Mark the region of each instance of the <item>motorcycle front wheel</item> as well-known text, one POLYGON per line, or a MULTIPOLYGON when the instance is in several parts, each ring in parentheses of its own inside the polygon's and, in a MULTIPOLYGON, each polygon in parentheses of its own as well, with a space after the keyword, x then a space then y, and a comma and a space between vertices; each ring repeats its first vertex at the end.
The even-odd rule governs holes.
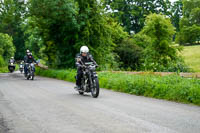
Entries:
POLYGON ((34 80, 34 73, 32 72, 30 76, 31 80, 34 80))
POLYGON ((97 98, 99 95, 99 82, 98 78, 94 78, 93 81, 93 88, 91 89, 91 93, 93 98, 97 98))

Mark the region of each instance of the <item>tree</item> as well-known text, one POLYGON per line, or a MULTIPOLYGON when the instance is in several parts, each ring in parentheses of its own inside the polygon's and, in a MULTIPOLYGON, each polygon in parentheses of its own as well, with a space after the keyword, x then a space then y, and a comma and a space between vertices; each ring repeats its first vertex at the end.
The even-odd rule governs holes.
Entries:
POLYGON ((77 7, 74 1, 72 0, 30 0, 29 7, 31 19, 31 23, 33 23, 33 27, 38 29, 38 35, 40 35, 42 40, 43 40, 45 48, 44 53, 47 57, 47 62, 50 67, 72 67, 72 64, 74 64, 75 50, 74 46, 77 36, 78 38, 77 33, 79 26, 76 19, 77 11, 77 7))
POLYGON ((170 67, 171 62, 176 62, 176 60, 178 59, 177 50, 179 49, 172 45, 172 38, 175 32, 175 30, 173 26, 170 21, 170 19, 163 15, 159 14, 149 14, 151 15, 147 16, 145 23, 146 24, 143 29, 140 33, 148 37, 151 43, 144 49, 144 60, 143 58, 144 64, 144 69, 148 70, 159 71, 163 71, 163 69, 168 69, 166 68, 170 67))
POLYGON ((23 32, 21 28, 21 25, 24 21, 24 19, 26 15, 26 4, 25 6, 24 2, 20 2, 16 0, 0 0, 0 32, 8 34, 8 35, 12 36, 14 45, 15 45, 16 49, 15 58, 18 59, 23 59, 25 48, 23 32))
POLYGON ((15 52, 15 48, 13 44, 13 40, 12 37, 11 37, 7 34, 0 33, 0 56, 1 56, 3 57, 5 61, 9 61, 7 60, 11 58, 10 57, 14 56, 15 52))
POLYGON ((183 3, 183 17, 180 22, 180 31, 176 40, 179 44, 184 45, 192 45, 198 43, 199 43, 200 39, 200 0, 189 0, 191 1, 184 0, 183 3))
POLYGON ((108 10, 112 10, 111 15, 124 27, 127 32, 132 33, 138 33, 144 27, 145 17, 151 13, 162 13, 166 15, 171 16, 171 12, 169 10, 171 4, 169 0, 107 0, 105 3, 105 8, 106 6, 108 10))
POLYGON ((176 26, 176 31, 180 31, 180 25, 179 27, 180 20, 183 15, 183 4, 182 0, 177 0, 179 1, 175 1, 172 6, 171 9, 172 14, 171 19, 171 21, 174 26, 175 28, 176 26))
POLYGON ((127 37, 129 35, 125 32, 124 32, 122 27, 118 24, 111 18, 104 13, 104 9, 103 5, 100 1, 92 0, 77 0, 79 6, 78 21, 79 25, 80 23, 80 30, 78 36, 79 37, 77 40, 76 45, 77 51, 79 51, 80 46, 85 45, 89 46, 91 52, 94 56, 98 63, 100 64, 101 68, 107 69, 109 68, 116 67, 118 63, 114 60, 117 58, 115 53, 113 51, 116 45, 116 43, 118 43, 123 40, 123 38, 127 37))

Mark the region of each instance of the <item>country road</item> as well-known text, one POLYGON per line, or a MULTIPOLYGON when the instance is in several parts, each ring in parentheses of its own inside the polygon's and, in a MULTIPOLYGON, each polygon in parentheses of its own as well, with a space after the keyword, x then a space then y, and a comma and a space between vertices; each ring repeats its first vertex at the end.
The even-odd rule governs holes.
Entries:
POLYGON ((100 95, 97 99, 92 98, 90 94, 83 96, 79 95, 73 88, 74 84, 72 83, 48 78, 38 77, 33 81, 25 80, 22 74, 17 72, 10 74, 0 74, 0 133, 200 133, 200 107, 192 105, 183 104, 172 102, 125 94, 102 89, 101 88, 100 95))

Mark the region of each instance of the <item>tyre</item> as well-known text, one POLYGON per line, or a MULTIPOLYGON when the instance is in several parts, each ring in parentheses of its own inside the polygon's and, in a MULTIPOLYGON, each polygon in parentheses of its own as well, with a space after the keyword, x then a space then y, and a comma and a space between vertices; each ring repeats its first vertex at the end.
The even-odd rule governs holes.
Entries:
POLYGON ((80 95, 84 95, 84 92, 80 91, 79 92, 80 95))
POLYGON ((30 77, 32 81, 33 79, 34 81, 34 73, 32 72, 30 77))
POLYGON ((99 83, 98 78, 97 78, 93 79, 93 81, 94 86, 91 90, 91 93, 93 98, 97 98, 99 95, 99 83))

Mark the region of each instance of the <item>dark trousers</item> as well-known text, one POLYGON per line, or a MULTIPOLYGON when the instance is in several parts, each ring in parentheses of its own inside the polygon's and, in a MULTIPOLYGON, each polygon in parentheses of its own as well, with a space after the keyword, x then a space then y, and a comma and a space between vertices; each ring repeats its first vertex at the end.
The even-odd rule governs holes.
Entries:
POLYGON ((76 84, 77 86, 81 86, 81 79, 83 75, 82 69, 80 67, 77 71, 76 80, 76 84))
POLYGON ((26 75, 28 70, 27 69, 27 64, 24 64, 24 72, 26 75))

